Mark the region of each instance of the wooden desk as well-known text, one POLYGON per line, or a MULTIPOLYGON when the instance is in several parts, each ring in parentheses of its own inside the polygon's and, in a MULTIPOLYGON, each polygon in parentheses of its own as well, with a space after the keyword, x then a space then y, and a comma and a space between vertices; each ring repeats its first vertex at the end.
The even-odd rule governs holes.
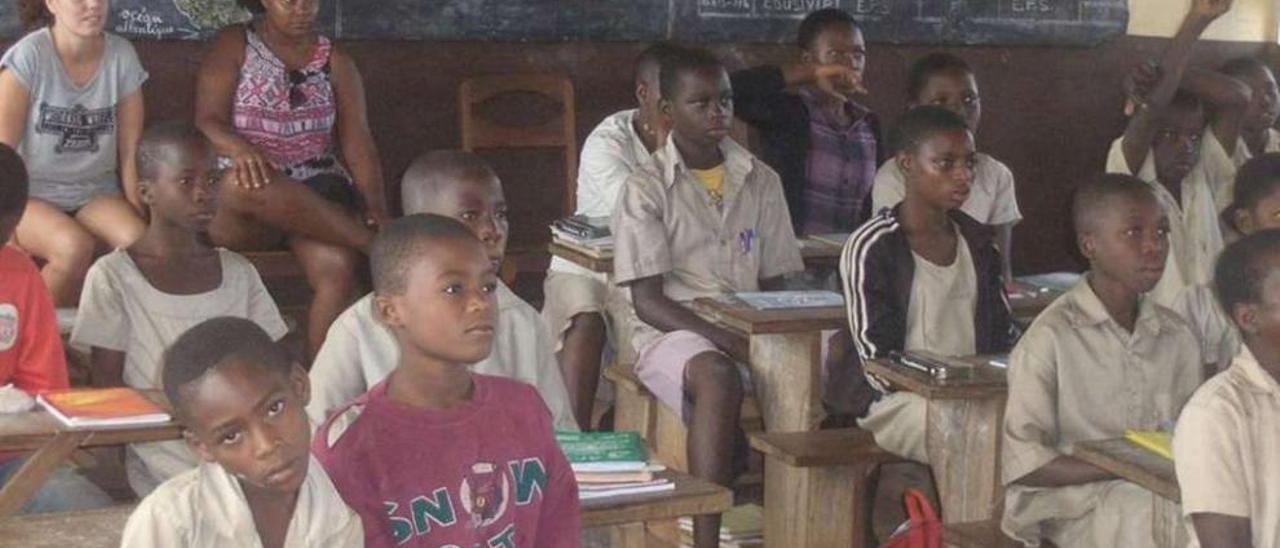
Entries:
POLYGON ((729 489, 681 473, 668 470, 657 475, 669 478, 675 483, 675 490, 665 492, 623 496, 614 498, 585 501, 581 502, 581 525, 583 529, 612 526, 614 533, 613 545, 617 548, 641 548, 648 545, 648 528, 659 527, 667 530, 657 532, 659 536, 668 536, 672 538, 679 532, 675 530, 675 520, 680 517, 722 513, 733 507, 733 494, 729 489))
POLYGON ((742 334, 749 339, 749 356, 745 357, 751 371, 757 401, 766 432, 816 430, 825 416, 821 400, 821 357, 822 331, 843 328, 846 323, 844 307, 833 307, 760 311, 743 304, 701 297, 693 302, 693 310, 702 317, 742 334))
MULTIPOLYGON (((41 410, 25 413, 0 416, 0 452, 22 452, 35 451, 0 490, 0 517, 9 516, 21 508, 56 469, 66 461, 76 449, 144 442, 175 440, 181 437, 180 427, 174 422, 138 427, 110 429, 87 428, 83 429, 66 429, 58 419, 41 410)), ((149 398, 167 409, 167 403, 160 391, 143 391, 149 398)))
POLYGON ((1115 439, 1075 443, 1073 447, 1072 456, 1145 488, 1175 503, 1180 502, 1180 489, 1177 481, 1173 462, 1136 445, 1122 438, 1115 439))
MULTIPOLYGON (((613 272, 613 256, 612 252, 605 253, 597 257, 553 240, 548 246, 548 250, 552 255, 569 261, 594 272, 608 274, 613 272)), ((817 266, 832 267, 837 266, 842 249, 828 243, 810 239, 802 239, 801 244, 801 254, 807 266, 817 266)))
POLYGON ((115 548, 120 545, 124 526, 134 507, 131 503, 92 510, 28 515, 4 518, 0 522, 0 544, 7 546, 21 546, 27 548, 115 548))
MULTIPOLYGON (((615 526, 624 543, 614 543, 619 547, 643 547, 646 537, 645 522, 674 520, 680 517, 726 512, 732 507, 732 493, 726 488, 679 473, 668 471, 658 475, 672 479, 676 486, 674 491, 629 496, 584 502, 580 505, 582 529, 615 526)), ((33 548, 60 548, 72 546, 79 548, 114 548, 119 546, 124 526, 135 505, 125 504, 96 510, 33 515, 0 519, 0 544, 33 548)))
POLYGON ((1029 323, 1055 300, 1064 293, 1052 290, 1047 290, 1039 293, 1033 296, 1019 296, 1009 295, 1009 301, 1012 317, 1016 320, 1022 322, 1029 323))
POLYGON ((595 257, 577 249, 568 246, 553 240, 548 246, 548 250, 552 255, 569 261, 594 272, 608 274, 613 272, 613 260, 612 251, 599 257, 595 257))
POLYGON ((941 380, 887 360, 870 360, 864 364, 866 371, 885 380, 897 389, 911 391, 927 399, 926 448, 941 501, 943 523, 958 523, 990 520, 997 517, 996 512, 1004 501, 999 467, 1002 422, 1007 392, 1007 383, 1004 369, 987 365, 987 358, 971 358, 976 370, 971 377, 941 380))

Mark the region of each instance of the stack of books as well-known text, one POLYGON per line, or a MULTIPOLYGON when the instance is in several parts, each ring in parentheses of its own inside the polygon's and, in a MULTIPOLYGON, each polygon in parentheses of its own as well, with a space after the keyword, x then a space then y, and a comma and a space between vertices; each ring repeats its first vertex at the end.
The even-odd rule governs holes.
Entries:
MULTIPOLYGON (((757 504, 747 504, 735 507, 722 515, 720 535, 720 548, 730 548, 763 547, 763 508, 757 504)), ((692 532, 692 518, 688 517, 679 518, 680 539, 682 548, 693 546, 692 532)))
POLYGON ((553 241, 565 246, 595 257, 602 257, 612 253, 614 240, 609 228, 609 217, 589 217, 582 215, 575 215, 554 221, 550 228, 552 235, 553 241))
POLYGON ((670 491, 676 486, 669 479, 660 477, 655 474, 664 468, 659 465, 649 465, 647 458, 647 451, 637 432, 556 432, 557 440, 570 463, 579 487, 579 498, 583 501, 646 493, 670 491))
POLYGON ((121 387, 100 389, 90 388, 77 388, 51 391, 40 394, 37 398, 38 403, 66 426, 72 428, 120 428, 162 424, 170 422, 170 415, 140 392, 132 388, 121 387))

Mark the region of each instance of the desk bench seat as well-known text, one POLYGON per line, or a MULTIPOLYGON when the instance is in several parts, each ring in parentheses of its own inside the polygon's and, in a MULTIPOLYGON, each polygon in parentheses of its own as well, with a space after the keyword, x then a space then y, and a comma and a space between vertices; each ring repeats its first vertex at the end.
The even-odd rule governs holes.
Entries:
MULTIPOLYGON (((950 524, 945 526, 943 535, 944 545, 950 548, 1021 548, 1022 544, 1005 535, 1000 528, 998 521, 989 521, 971 522, 950 524)), ((1053 546, 1042 542, 1042 546, 1050 547, 1053 546)))
POLYGON ((870 514, 868 477, 880 464, 902 460, 878 447, 869 432, 856 428, 803 432, 756 433, 751 436, 751 446, 765 455, 765 504, 764 533, 766 546, 851 546, 859 548, 869 546, 870 514))

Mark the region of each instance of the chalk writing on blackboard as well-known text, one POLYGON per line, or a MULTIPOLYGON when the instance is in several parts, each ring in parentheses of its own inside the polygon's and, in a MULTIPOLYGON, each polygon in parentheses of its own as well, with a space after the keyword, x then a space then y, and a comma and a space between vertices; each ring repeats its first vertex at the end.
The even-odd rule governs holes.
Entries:
MULTIPOLYGON (((1093 45, 1126 31, 1128 14, 1128 0, 318 0, 317 31, 341 40, 465 40, 526 42, 695 40, 700 42, 783 43, 794 41, 798 21, 815 9, 838 8, 853 14, 869 43, 940 45, 1093 45)), ((107 29, 129 38, 152 40, 198 40, 211 38, 222 27, 247 20, 251 15, 234 0, 112 0, 107 29)), ((14 39, 23 33, 14 1, 0 0, 0 37, 14 39)))
MULTIPOLYGON (((840 0, 698 0, 698 16, 703 17, 740 17, 763 18, 780 18, 801 19, 810 12, 827 8, 840 8, 840 0)), ((866 0, 865 4, 874 2, 871 0, 866 0)))

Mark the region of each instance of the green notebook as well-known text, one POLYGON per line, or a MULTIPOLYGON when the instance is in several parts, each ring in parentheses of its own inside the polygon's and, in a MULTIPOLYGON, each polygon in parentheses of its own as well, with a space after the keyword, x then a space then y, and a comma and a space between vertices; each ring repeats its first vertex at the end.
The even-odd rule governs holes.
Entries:
POLYGON ((644 469, 647 464, 647 450, 638 433, 630 431, 620 432, 556 432, 557 441, 571 464, 574 471, 585 472, 630 471, 644 469))

